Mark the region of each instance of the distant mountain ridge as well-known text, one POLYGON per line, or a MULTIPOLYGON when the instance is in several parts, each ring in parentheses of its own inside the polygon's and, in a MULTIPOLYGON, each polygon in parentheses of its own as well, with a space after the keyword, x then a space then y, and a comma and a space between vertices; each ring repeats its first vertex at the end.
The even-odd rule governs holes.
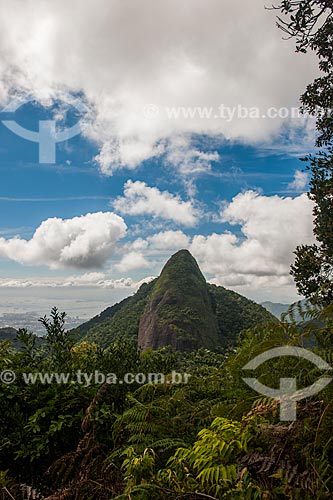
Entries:
MULTIPOLYGON (((4 327, 0 328, 0 342, 3 341, 10 341, 11 345, 11 347, 17 350, 22 350, 23 346, 21 342, 17 337, 17 334, 20 332, 14 328, 10 327, 4 327)), ((43 344, 43 338, 36 336, 36 345, 39 346, 43 344)))
MULTIPOLYGON (((294 304, 292 304, 274 303, 270 301, 265 301, 267 302, 262 302, 261 305, 274 315, 276 317, 280 320, 282 315, 286 314, 289 310, 294 304)), ((298 321, 302 321, 302 319, 296 308, 294 311, 295 320, 298 321)), ((302 300, 301 302, 302 306, 305 306, 307 302, 306 300, 302 300)), ((288 322, 288 317, 286 319, 288 322)))
POLYGON ((264 307, 276 317, 280 319, 282 314, 285 314, 288 310, 291 304, 277 303, 276 303, 269 301, 265 301, 260 304, 264 307))
POLYGON ((12 341, 16 341, 17 331, 17 330, 11 327, 2 327, 4 328, 0 328, 0 341, 9 340, 12 342, 12 341))
POLYGON ((262 306, 234 292, 221 287, 207 283, 194 257, 186 250, 180 250, 169 259, 158 278, 148 283, 143 284, 135 294, 108 308, 73 331, 78 338, 97 343, 105 347, 120 337, 136 338, 139 347, 145 350, 149 348, 154 349, 169 345, 175 350, 188 351, 203 347, 213 350, 218 350, 229 344, 235 344, 240 331, 264 322, 277 321, 275 317, 262 306))

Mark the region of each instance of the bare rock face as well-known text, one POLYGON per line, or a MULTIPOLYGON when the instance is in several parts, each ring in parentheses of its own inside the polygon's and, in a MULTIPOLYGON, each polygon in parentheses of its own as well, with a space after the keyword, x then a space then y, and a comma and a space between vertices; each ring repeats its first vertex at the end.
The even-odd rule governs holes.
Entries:
POLYGON ((218 324, 212 306, 211 298, 208 291, 206 282, 195 260, 187 250, 181 250, 171 257, 164 267, 160 276, 156 282, 145 310, 140 320, 139 328, 138 345, 143 351, 150 348, 154 350, 166 346, 171 346, 174 350, 185 351, 191 351, 202 347, 213 349, 218 345, 218 324))

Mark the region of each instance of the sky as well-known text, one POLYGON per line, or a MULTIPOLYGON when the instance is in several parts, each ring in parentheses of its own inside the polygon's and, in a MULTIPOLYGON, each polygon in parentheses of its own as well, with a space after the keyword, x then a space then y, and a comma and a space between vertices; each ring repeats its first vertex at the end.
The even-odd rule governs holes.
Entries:
POLYGON ((167 259, 180 248, 189 248, 209 281, 230 288, 259 302, 267 300, 289 303, 299 299, 289 271, 296 245, 313 242, 312 202, 306 196, 309 178, 299 157, 313 151, 315 128, 312 118, 298 115, 299 96, 318 73, 314 56, 295 54, 293 41, 286 41, 275 25, 276 12, 265 9, 266 2, 233 0, 98 0, 46 2, 42 0, 0 0, 0 261, 0 312, 34 310, 44 313, 57 302, 71 314, 93 315, 121 298, 133 293, 142 282, 158 275, 167 259))

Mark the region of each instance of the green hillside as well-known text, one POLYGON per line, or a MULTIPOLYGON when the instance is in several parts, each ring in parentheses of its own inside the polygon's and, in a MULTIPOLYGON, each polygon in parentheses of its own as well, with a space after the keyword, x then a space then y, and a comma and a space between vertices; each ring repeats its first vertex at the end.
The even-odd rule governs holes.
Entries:
POLYGON ((240 331, 251 328, 255 325, 267 322, 276 321, 276 318, 262 306, 233 291, 227 289, 221 286, 217 286, 212 284, 207 284, 210 295, 212 299, 213 308, 217 318, 219 333, 219 343, 223 346, 234 343, 240 331))
POLYGON ((86 338, 103 346, 111 344, 116 338, 125 336, 128 337, 137 337, 138 333, 140 317, 143 313, 151 291, 156 280, 149 283, 144 283, 135 294, 106 309, 99 315, 93 318, 72 331, 76 335, 78 339, 86 338))
POLYGON ((145 311, 140 320, 138 339, 139 346, 144 350, 148 348, 156 349, 170 344, 175 350, 191 351, 201 347, 212 349, 217 348, 219 343, 219 335, 217 319, 213 310, 211 297, 204 277, 201 272, 195 259, 187 250, 181 250, 171 257, 164 267, 151 292, 145 311))

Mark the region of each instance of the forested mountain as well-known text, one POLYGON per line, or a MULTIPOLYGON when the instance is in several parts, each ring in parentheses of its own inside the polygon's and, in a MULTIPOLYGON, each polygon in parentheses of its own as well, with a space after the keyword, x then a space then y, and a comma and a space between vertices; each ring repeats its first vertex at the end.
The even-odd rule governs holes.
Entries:
MULTIPOLYGON (((22 329, 17 330, 11 327, 6 327, 4 328, 0 328, 0 342, 6 342, 10 344, 11 348, 18 350, 22 350, 24 347, 24 343, 22 343, 21 334, 23 330, 23 335, 28 334, 26 329, 22 330, 22 329)), ((36 335, 33 335, 35 345, 40 346, 44 343, 44 339, 36 335)))
POLYGON ((269 312, 279 319, 281 318, 281 315, 287 313, 288 310, 290 306, 290 304, 275 303, 270 301, 266 301, 260 304, 266 308, 269 312))
POLYGON ((192 255, 186 250, 180 250, 169 259, 158 278, 147 284, 143 284, 134 295, 107 309, 100 314, 74 331, 79 337, 106 346, 119 337, 129 337, 137 339, 139 347, 143 349, 151 348, 155 349, 170 345, 174 350, 191 351, 202 347, 217 350, 235 342, 240 331, 267 321, 275 321, 274 317, 263 307, 230 290, 207 283, 192 255))
MULTIPOLYGON (((292 307, 292 304, 275 303, 270 301, 266 301, 260 304, 272 314, 279 319, 281 319, 281 316, 287 314, 287 318, 289 309, 292 307)), ((294 312, 296 316, 297 321, 301 321, 301 315, 295 310, 294 312)), ((306 306, 307 302, 306 300, 303 300, 299 302, 302 306, 306 306)))
POLYGON ((7 340, 8 340, 12 341, 16 339, 17 331, 16 329, 9 327, 3 327, 5 328, 0 328, 0 341, 7 340))

